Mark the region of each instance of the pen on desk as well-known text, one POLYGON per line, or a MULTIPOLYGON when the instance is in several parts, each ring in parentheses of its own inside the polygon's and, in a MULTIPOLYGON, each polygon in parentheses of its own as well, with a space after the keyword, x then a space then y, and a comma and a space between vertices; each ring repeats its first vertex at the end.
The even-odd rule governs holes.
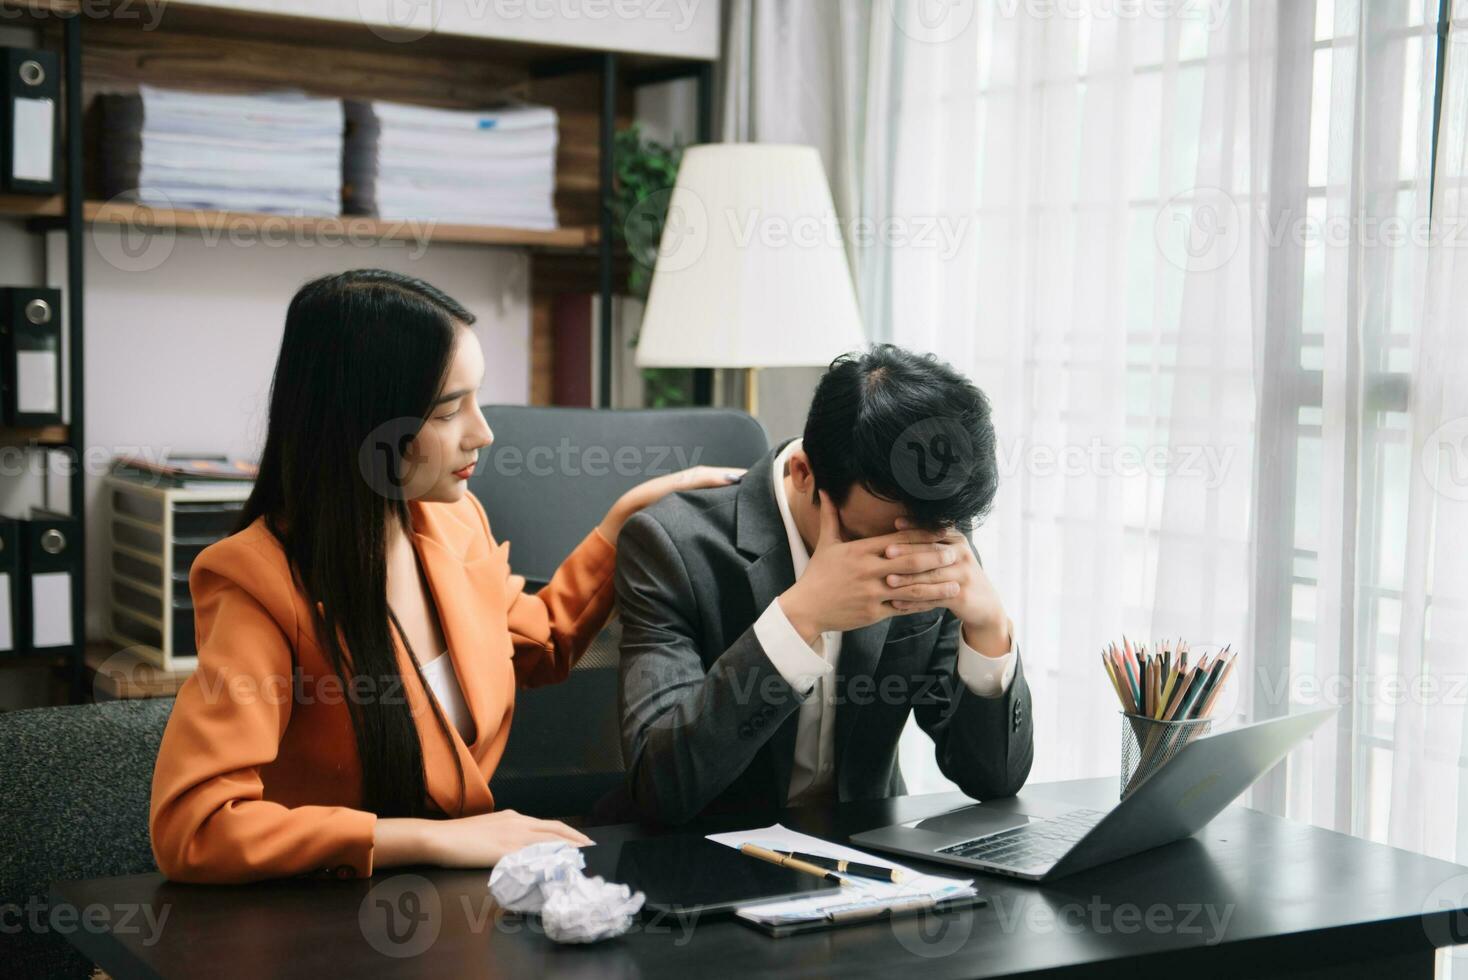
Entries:
POLYGON ((754 844, 747 843, 740 846, 741 853, 771 863, 809 874, 844 885, 849 884, 849 880, 841 875, 798 859, 791 858, 783 854, 754 844))
POLYGON ((773 853, 813 865, 819 868, 854 876, 900 883, 903 876, 900 869, 877 866, 800 852, 783 852, 777 851, 773 853))

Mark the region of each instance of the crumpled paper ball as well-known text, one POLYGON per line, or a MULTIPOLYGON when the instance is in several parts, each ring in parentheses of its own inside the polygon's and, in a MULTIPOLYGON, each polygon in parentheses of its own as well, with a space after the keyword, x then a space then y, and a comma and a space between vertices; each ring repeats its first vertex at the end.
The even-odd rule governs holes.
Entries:
POLYGON ((506 856, 496 865, 489 880, 489 887, 496 901, 506 909, 518 912, 539 912, 545 903, 548 888, 570 876, 584 877, 581 872, 585 864, 584 857, 578 849, 565 842, 547 841, 526 846, 506 856))
POLYGON ((489 880, 489 888, 496 901, 505 909, 518 912, 539 912, 548 938, 560 943, 589 943, 625 934, 646 899, 642 892, 632 894, 626 885, 608 883, 600 877, 588 878, 583 871, 585 860, 580 850, 565 842, 543 842, 528 846, 505 856, 496 866, 489 880))
POLYGON ((627 885, 608 883, 598 876, 589 878, 580 873, 558 883, 548 896, 541 911, 542 924, 548 937, 559 943, 589 943, 621 935, 629 929, 645 899, 644 893, 631 894, 627 885))

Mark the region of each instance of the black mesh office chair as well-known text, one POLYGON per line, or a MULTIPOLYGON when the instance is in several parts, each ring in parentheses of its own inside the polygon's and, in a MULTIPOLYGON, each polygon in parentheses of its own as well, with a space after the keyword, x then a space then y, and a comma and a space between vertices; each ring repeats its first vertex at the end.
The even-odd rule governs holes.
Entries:
MULTIPOLYGON (((497 540, 512 542, 511 568, 528 579, 527 589, 539 588, 624 491, 647 479, 694 465, 748 467, 768 451, 768 439, 759 424, 744 412, 720 409, 627 410, 486 406, 482 409, 496 437, 468 485, 482 502, 497 540)), ((625 779, 617 713, 617 678, 620 626, 615 617, 572 671, 566 683, 519 691, 507 749, 490 783, 498 806, 545 817, 584 818, 617 813, 613 800, 625 779)))
MULTIPOLYGON (((66 935, 53 928, 33 929, 33 909, 48 909, 51 881, 140 873, 156 869, 149 841, 148 820, 151 781, 159 743, 173 704, 172 698, 35 709, 0 714, 0 834, 0 908, 20 908, 24 926, 0 945, 0 976, 55 977, 89 977, 92 964, 68 943, 66 935)), ((37 911, 37 921, 48 921, 44 911, 37 911)))

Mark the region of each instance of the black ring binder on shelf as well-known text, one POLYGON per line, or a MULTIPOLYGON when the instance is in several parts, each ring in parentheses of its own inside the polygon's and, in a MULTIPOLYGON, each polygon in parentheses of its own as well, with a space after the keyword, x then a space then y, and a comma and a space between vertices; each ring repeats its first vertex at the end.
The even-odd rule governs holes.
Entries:
MULTIPOLYGON (((28 452, 65 453, 73 464, 65 479, 67 491, 56 512, 17 504, 12 516, 0 517, 0 664, 20 666, 29 661, 62 669, 72 703, 86 699, 85 640, 84 509, 86 473, 80 461, 85 447, 83 392, 85 204, 83 165, 82 30, 87 17, 55 14, 22 4, 10 19, 27 42, 0 45, 0 197, 6 198, 6 216, 24 221, 26 229, 38 233, 64 232, 65 253, 59 254, 42 242, 44 276, 61 289, 35 288, 23 280, 0 289, 0 427, 0 441, 28 452), (17 200, 19 195, 57 195, 55 202, 17 200), (62 344, 69 355, 63 403, 62 344), (59 32, 49 28, 47 21, 59 21, 59 32)), ((42 498, 52 504, 50 480, 45 480, 42 498)))
POLYGON ((53 194, 59 192, 59 152, 61 71, 59 58, 55 52, 15 48, 4 48, 5 80, 3 106, 0 111, 0 189, 10 193, 53 194))
POLYGON ((60 290, 45 288, 0 287, 0 390, 4 424, 14 426, 48 425, 61 422, 61 339, 60 290))
POLYGON ((22 634, 27 652, 40 653, 69 649, 74 645, 73 616, 77 580, 80 576, 80 526, 76 518, 42 508, 31 508, 29 518, 21 522, 24 543, 19 607, 24 628, 22 634))
POLYGON ((24 652, 23 638, 18 627, 17 615, 20 609, 18 598, 22 575, 21 555, 22 551, 20 538, 21 522, 14 518, 0 516, 0 656, 24 652))

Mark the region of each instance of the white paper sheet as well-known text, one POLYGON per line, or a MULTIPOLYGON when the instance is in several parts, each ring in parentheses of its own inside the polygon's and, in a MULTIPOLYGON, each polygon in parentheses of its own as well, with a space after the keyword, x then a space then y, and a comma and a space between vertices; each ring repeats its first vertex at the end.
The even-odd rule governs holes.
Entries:
POLYGON ((872 905, 895 904, 926 898, 936 901, 973 894, 973 880, 925 874, 889 859, 788 829, 778 823, 768 827, 708 835, 709 840, 737 849, 747 842, 776 851, 794 851, 903 870, 903 880, 893 883, 853 877, 840 893, 741 907, 738 915, 762 921, 791 921, 819 917, 831 912, 872 905))
POLYGON ((72 644, 72 601, 71 576, 69 572, 50 572, 31 575, 32 601, 32 646, 39 647, 65 646, 72 644))
POLYGON ((17 387, 16 392, 18 410, 22 412, 59 412, 59 394, 57 386, 57 352, 44 350, 22 350, 16 352, 17 387))
POLYGON ((0 650, 9 651, 14 650, 11 599, 11 585, 9 573, 0 573, 0 650))
POLYGON ((54 131, 55 103, 50 99, 38 99, 18 98, 13 103, 13 176, 17 179, 48 181, 53 179, 54 154, 52 144, 54 131))

